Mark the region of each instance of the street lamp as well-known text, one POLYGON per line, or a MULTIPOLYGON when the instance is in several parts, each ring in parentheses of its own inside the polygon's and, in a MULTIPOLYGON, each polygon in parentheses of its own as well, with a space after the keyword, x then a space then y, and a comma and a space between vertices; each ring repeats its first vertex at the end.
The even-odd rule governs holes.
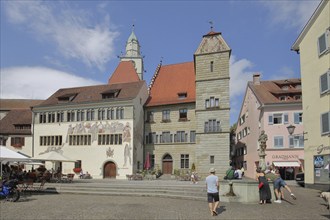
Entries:
POLYGON ((291 125, 287 126, 287 129, 290 135, 292 135, 294 133, 295 127, 296 126, 289 124, 291 125))
POLYGON ((308 140, 306 139, 305 138, 305 134, 308 134, 308 132, 305 132, 298 134, 293 135, 295 128, 295 126, 291 124, 288 126, 287 125, 288 134, 289 132, 290 136, 297 136, 302 135, 303 136, 303 140, 308 140))

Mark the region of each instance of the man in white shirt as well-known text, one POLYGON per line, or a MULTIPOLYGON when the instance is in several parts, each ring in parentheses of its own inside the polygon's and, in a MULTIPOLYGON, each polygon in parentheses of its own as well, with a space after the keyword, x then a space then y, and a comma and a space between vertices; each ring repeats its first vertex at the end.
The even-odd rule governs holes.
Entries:
POLYGON ((206 181, 207 193, 207 198, 210 211, 212 216, 214 216, 218 215, 217 210, 219 203, 219 182, 218 178, 215 174, 215 170, 216 171, 214 168, 210 168, 210 175, 207 177, 206 178, 205 183, 206 181))

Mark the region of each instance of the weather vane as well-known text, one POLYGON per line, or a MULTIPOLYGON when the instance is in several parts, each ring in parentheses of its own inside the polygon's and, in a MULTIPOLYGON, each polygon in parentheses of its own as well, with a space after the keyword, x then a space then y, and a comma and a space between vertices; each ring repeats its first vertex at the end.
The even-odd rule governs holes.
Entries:
POLYGON ((213 30, 213 21, 209 21, 210 26, 211 30, 212 32, 213 30))

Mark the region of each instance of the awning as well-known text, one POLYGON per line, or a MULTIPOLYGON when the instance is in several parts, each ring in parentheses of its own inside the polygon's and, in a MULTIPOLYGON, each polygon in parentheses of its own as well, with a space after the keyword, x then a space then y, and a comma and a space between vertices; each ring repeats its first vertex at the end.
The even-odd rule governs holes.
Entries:
POLYGON ((273 162, 274 166, 277 167, 300 167, 300 164, 296 161, 289 161, 291 162, 287 161, 282 161, 278 162, 273 162))

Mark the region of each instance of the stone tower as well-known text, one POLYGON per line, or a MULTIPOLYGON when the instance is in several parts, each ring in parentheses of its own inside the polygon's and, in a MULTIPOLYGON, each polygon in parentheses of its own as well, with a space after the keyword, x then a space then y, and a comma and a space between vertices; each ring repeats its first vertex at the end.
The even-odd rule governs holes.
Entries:
POLYGON ((126 50, 125 55, 121 56, 120 59, 122 61, 133 61, 134 66, 138 75, 141 81, 142 79, 143 81, 144 66, 143 61, 143 57, 141 56, 140 49, 140 45, 138 40, 134 32, 134 25, 131 33, 127 41, 126 46, 126 50))
POLYGON ((230 80, 229 71, 229 62, 231 50, 219 32, 213 32, 212 27, 210 32, 203 36, 201 43, 194 54, 194 58, 196 78, 196 124, 196 168, 199 173, 206 176, 212 166, 217 170, 217 174, 221 179, 225 175, 225 171, 229 168, 230 129, 230 112, 229 85, 230 80))

